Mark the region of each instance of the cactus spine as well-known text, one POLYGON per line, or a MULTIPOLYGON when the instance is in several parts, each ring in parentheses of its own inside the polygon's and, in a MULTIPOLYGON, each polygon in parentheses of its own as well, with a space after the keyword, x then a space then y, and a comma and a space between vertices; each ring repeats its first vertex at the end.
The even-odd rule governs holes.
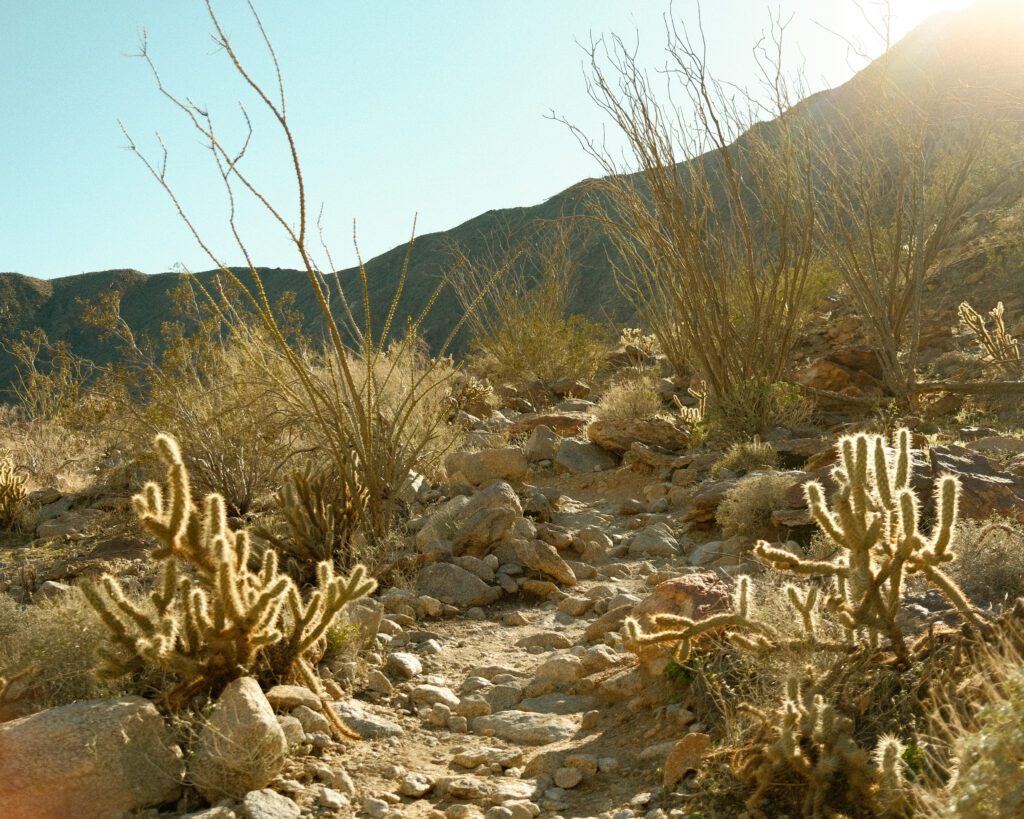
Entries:
POLYGON ((297 677, 322 695, 321 687, 307 655, 348 603, 372 592, 376 584, 359 565, 348 577, 336 576, 329 561, 317 566, 318 585, 305 600, 291 578, 279 571, 277 553, 268 549, 258 559, 250 548, 249 533, 228 528, 224 499, 215 493, 207 496, 200 510, 191 499, 189 477, 176 442, 169 436, 159 435, 155 444, 167 467, 166 490, 151 482, 132 501, 142 526, 158 540, 152 555, 161 562, 158 583, 145 601, 129 600, 114 577, 106 575, 82 588, 105 625, 114 649, 104 651, 104 673, 116 677, 148 666, 173 675, 179 680, 163 697, 168 706, 179 708, 203 693, 215 694, 227 683, 244 674, 267 672, 278 678, 297 677))

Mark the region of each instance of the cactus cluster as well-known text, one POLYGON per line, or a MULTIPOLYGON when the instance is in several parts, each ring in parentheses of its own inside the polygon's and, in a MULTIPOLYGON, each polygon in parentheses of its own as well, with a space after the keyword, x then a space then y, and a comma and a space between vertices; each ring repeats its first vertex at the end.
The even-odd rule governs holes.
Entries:
POLYGON ((974 336, 986 359, 1000 369, 1010 373, 1024 373, 1024 357, 1019 343, 1006 331, 1003 302, 999 302, 987 315, 992 321, 991 331, 985 317, 978 313, 967 301, 959 304, 958 313, 960 321, 974 336))
POLYGON ((0 530, 7 530, 13 528, 19 517, 26 492, 25 484, 26 480, 24 476, 19 474, 8 452, 0 452, 0 530))
POLYGON ((303 468, 290 474, 284 485, 275 495, 275 503, 283 523, 283 532, 264 525, 254 529, 253 534, 271 544, 285 560, 286 571, 299 583, 304 585, 315 581, 319 562, 328 561, 337 567, 344 568, 354 564, 354 541, 367 504, 366 488, 351 486, 349 481, 327 469, 317 469, 310 463, 303 468))
POLYGON ((694 638, 714 630, 733 629, 731 640, 759 652, 787 645, 844 651, 860 646, 878 649, 884 637, 900 664, 910 659, 899 617, 907 575, 920 573, 949 600, 966 622, 980 627, 980 616, 953 579, 941 567, 955 557, 948 549, 956 526, 959 483, 953 475, 941 478, 936 489, 936 525, 931 533, 921 532, 919 501, 910 486, 910 434, 905 428, 896 432, 893 449, 886 446, 883 437, 861 434, 845 437, 839 442, 840 464, 833 473, 838 486, 829 508, 822 485, 812 480, 804 488, 811 514, 836 549, 829 560, 813 560, 759 541, 753 552, 777 570, 791 575, 828 580, 828 586, 812 585, 803 590, 789 583, 785 588, 787 598, 804 631, 802 639, 786 642, 771 626, 749 617, 749 578, 738 578, 734 611, 697 621, 666 614, 654 618, 655 631, 643 634, 635 621, 627 621, 626 636, 635 643, 678 642, 677 659, 684 663, 694 638), (817 623, 823 612, 842 625, 846 633, 846 642, 832 643, 819 637, 817 623))
POLYGON ((692 387, 688 388, 688 394, 698 402, 696 407, 685 407, 675 395, 673 399, 682 421, 694 427, 702 423, 706 414, 708 394, 707 383, 702 380, 696 388, 692 387))
POLYGON ((839 713, 824 697, 801 685, 797 678, 789 678, 785 700, 777 710, 767 713, 745 703, 740 708, 759 723, 758 741, 747 744, 736 753, 733 764, 738 777, 753 788, 745 806, 756 816, 761 816, 760 805, 771 788, 794 777, 800 782, 803 795, 801 815, 811 817, 833 815, 829 806, 843 799, 850 805, 875 806, 882 815, 904 815, 908 810, 904 776, 903 744, 893 736, 880 737, 871 755, 854 739, 854 721, 839 713))
POLYGON ((373 591, 376 583, 357 565, 348 578, 335 575, 331 561, 318 563, 316 586, 305 598, 293 580, 279 570, 277 553, 269 548, 259 558, 253 553, 247 531, 232 531, 227 524, 224 499, 215 493, 207 496, 201 510, 192 501, 188 474, 175 440, 162 434, 155 439, 159 454, 167 465, 167 490, 151 482, 132 501, 141 524, 158 542, 151 555, 160 562, 159 580, 146 600, 129 599, 113 576, 106 575, 82 588, 107 630, 113 648, 102 651, 105 675, 114 676, 151 669, 170 674, 177 681, 162 697, 167 706, 178 709, 202 694, 215 694, 235 677, 260 673, 273 679, 297 678, 319 693, 323 692, 309 655, 347 604, 373 591))
MULTIPOLYGON (((813 560, 759 541, 754 554, 780 572, 813 582, 785 585, 784 592, 798 635, 794 637, 752 611, 750 577, 737 578, 733 609, 696 620, 666 613, 652 617, 652 629, 645 633, 634 619, 625 621, 626 644, 676 643, 676 662, 685 664, 698 637, 723 631, 740 650, 762 657, 782 652, 791 657, 811 655, 824 666, 839 667, 863 656, 900 670, 912 667, 913 655, 899 623, 906 577, 917 572, 946 597, 965 622, 982 629, 984 621, 952 578, 941 568, 954 558, 949 548, 957 520, 959 483, 952 475, 939 478, 935 495, 935 525, 930 532, 922 532, 919 502, 911 487, 910 432, 899 429, 890 448, 882 437, 860 434, 841 438, 838 447, 840 462, 833 473, 838 488, 828 504, 821 483, 809 482, 804 490, 812 515, 835 549, 829 559, 813 560)), ((767 790, 785 773, 799 777, 807 792, 804 815, 827 815, 825 806, 841 776, 850 801, 869 798, 884 814, 901 815, 906 812, 899 743, 892 737, 880 738, 873 758, 853 737, 854 723, 828 703, 828 683, 812 681, 806 688, 791 680, 786 697, 778 707, 765 712, 746 704, 742 708, 760 723, 759 734, 733 762, 741 778, 756 787, 747 806, 755 813, 767 790)))

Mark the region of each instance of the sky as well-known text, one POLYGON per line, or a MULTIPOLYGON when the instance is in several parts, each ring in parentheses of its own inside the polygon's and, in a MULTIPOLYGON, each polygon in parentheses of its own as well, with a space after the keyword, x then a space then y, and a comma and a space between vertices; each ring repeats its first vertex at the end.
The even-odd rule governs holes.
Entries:
MULTIPOLYGON (((640 61, 654 70, 663 63, 665 13, 696 31, 699 12, 710 64, 718 76, 746 87, 757 82, 751 47, 767 31, 773 15, 790 21, 785 38, 788 70, 802 70, 811 91, 841 84, 864 65, 829 28, 879 54, 882 45, 864 18, 877 19, 878 0, 676 0, 671 4, 657 0, 254 0, 279 58, 287 93, 287 111, 305 174, 311 219, 322 212, 323 234, 339 269, 354 264, 353 219, 366 260, 408 240, 415 218, 417 235, 449 229, 489 209, 534 205, 600 170, 564 125, 550 118, 551 111, 598 137, 605 123, 586 93, 581 44, 614 32, 637 44, 640 61)), ((129 149, 121 124, 145 156, 161 161, 160 137, 167 148, 167 178, 215 253, 230 265, 242 262, 229 232, 223 190, 209 151, 171 103, 161 96, 144 61, 136 57, 143 31, 165 87, 210 111, 226 144, 238 144, 245 134, 238 103, 249 111, 255 129, 246 166, 262 192, 294 222, 298 201, 285 143, 211 39, 211 22, 202 0, 0 0, 0 270, 47 278, 130 266, 151 274, 181 267, 200 271, 213 266, 178 217, 170 200, 129 149)), ((214 7, 243 60, 260 81, 273 87, 273 69, 244 0, 219 0, 214 7)), ((238 220, 255 263, 269 267, 299 267, 295 252, 257 208, 241 204, 238 220)), ((966 6, 964 0, 890 0, 894 40, 937 11, 966 6)))

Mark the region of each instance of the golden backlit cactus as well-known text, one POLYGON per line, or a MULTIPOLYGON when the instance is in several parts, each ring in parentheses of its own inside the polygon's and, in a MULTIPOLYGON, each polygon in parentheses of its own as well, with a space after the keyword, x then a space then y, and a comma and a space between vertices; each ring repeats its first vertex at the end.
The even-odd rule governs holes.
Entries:
POLYGON ((0 529, 11 529, 16 524, 21 512, 23 502, 26 495, 25 477, 17 472, 15 465, 7 452, 0 452, 0 529))
POLYGON ((1024 359, 1019 342, 1006 331, 1003 302, 999 302, 988 314, 993 323, 990 331, 986 318, 979 313, 967 302, 959 304, 958 313, 960 321, 974 336, 986 359, 1000 369, 1010 373, 1024 373, 1024 359))
POLYGON ((829 505, 820 482, 809 482, 804 490, 812 515, 836 550, 829 560, 811 560, 761 541, 754 547, 755 554, 781 572, 799 576, 831 579, 830 587, 822 595, 816 585, 803 591, 792 585, 786 587, 787 599, 803 629, 803 638, 785 641, 772 627, 748 616, 749 579, 738 577, 734 611, 696 621, 671 615, 655 616, 652 631, 643 634, 635 621, 626 621, 626 636, 634 644, 678 642, 677 658, 682 662, 688 657, 693 639, 708 632, 730 629, 732 641, 752 650, 769 650, 783 645, 843 649, 843 645, 821 640, 816 626, 822 607, 846 629, 847 643, 879 648, 884 637, 900 663, 908 659, 906 640, 898 621, 907 575, 920 573, 945 596, 966 622, 980 627, 980 616, 953 579, 940 568, 954 558, 949 547, 956 524, 959 483, 953 475, 940 478, 936 491, 936 524, 930 535, 920 531, 919 503, 910 485, 910 433, 903 428, 896 433, 893 449, 886 447, 883 437, 860 434, 843 438, 839 444, 841 462, 834 473, 838 488, 829 505))
POLYGON ((855 739, 853 721, 840 713, 824 698, 792 677, 788 682, 785 699, 776 710, 767 713, 744 703, 739 708, 757 721, 759 733, 756 741, 747 743, 734 755, 733 766, 740 779, 754 787, 745 804, 753 816, 764 816, 761 805, 767 793, 781 782, 798 780, 803 796, 801 816, 818 817, 835 815, 831 807, 841 800, 887 816, 908 815, 908 797, 904 779, 903 745, 898 739, 888 736, 879 737, 874 753, 870 755, 855 739))
POLYGON ((336 576, 329 560, 318 564, 316 588, 304 599, 291 577, 279 571, 277 553, 270 548, 258 557, 251 551, 248 533, 228 528, 224 499, 215 493, 207 496, 200 510, 191 499, 189 477, 174 439, 160 434, 155 443, 167 467, 166 490, 151 481, 132 502, 143 527, 158 540, 152 556, 161 562, 159 578, 149 597, 138 602, 127 597, 114 577, 107 575, 82 587, 85 595, 106 626, 114 649, 104 651, 104 673, 115 677, 147 667, 174 675, 177 683, 164 695, 167 703, 176 708, 205 693, 215 694, 235 677, 265 672, 276 678, 297 678, 322 695, 320 683, 307 655, 348 603, 372 592, 376 585, 362 566, 356 566, 349 577, 336 576))

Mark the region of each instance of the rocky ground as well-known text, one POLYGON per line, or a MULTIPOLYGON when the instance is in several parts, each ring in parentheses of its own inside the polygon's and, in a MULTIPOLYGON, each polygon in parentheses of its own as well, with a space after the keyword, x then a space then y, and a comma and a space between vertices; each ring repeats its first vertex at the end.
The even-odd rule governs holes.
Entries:
MULTIPOLYGON (((690 442, 688 427, 663 418, 593 422, 594 404, 574 397, 538 413, 524 397, 505 396, 506 409, 464 420, 471 428, 466 448, 450 456, 444 485, 417 481, 411 492, 407 544, 418 568, 408 580, 350 608, 351 639, 363 649, 327 659, 320 670, 334 699, 327 703, 300 686, 280 686, 265 693, 250 679, 226 690, 198 737, 186 737, 192 758, 163 751, 181 740, 146 701, 136 698, 76 703, 0 724, 0 800, 10 816, 57 816, 68 807, 51 786, 62 766, 80 782, 74 809, 82 815, 186 815, 210 819, 336 816, 528 819, 535 817, 648 817, 741 814, 742 797, 708 802, 708 785, 692 775, 715 738, 686 683, 666 677, 667 650, 628 651, 619 630, 628 615, 647 625, 655 612, 694 616, 730 607, 733 577, 766 571, 751 555, 754 535, 722 533, 716 512, 744 476, 716 466, 724 451, 690 442), (94 753, 130 733, 129 724, 142 732, 128 755, 94 753), (361 739, 339 742, 323 709, 331 708, 361 739), (231 758, 245 757, 244 778, 231 758), (34 763, 41 753, 51 762, 44 770, 34 763)), ((35 541, 3 552, 2 591, 24 603, 68 593, 74 579, 115 566, 125 578, 146 577, 146 541, 113 529, 126 517, 126 497, 115 492, 85 495, 47 488, 35 494, 35 541)), ((1019 515, 1024 507, 1024 439, 966 427, 940 438, 915 433, 916 473, 924 491, 939 474, 956 473, 963 485, 961 509, 966 516, 1019 515)), ((766 470, 782 487, 764 518, 778 546, 804 554, 813 531, 801 488, 811 478, 827 483, 834 460, 834 432, 780 428, 768 437, 781 466, 766 470)), ((921 624, 939 621, 950 612, 934 595, 909 596, 906 616, 921 624)))

